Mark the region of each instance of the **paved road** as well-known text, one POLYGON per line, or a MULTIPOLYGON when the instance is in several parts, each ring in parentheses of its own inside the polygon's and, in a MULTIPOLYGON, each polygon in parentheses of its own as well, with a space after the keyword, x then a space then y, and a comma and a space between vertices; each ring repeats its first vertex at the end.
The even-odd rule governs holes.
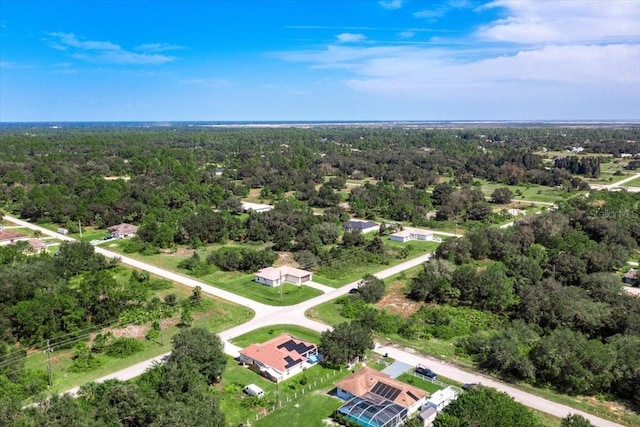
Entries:
MULTIPOLYGON (((239 348, 230 343, 229 340, 260 327, 281 324, 296 324, 322 333, 331 326, 306 318, 305 313, 308 309, 341 296, 357 285, 359 281, 353 282, 296 305, 285 307, 276 307, 264 305, 232 293, 216 288, 191 278, 144 263, 101 248, 96 247, 96 252, 111 258, 117 258, 125 264, 191 287, 200 286, 203 292, 249 307, 255 312, 254 318, 243 324, 224 331, 219 334, 225 345, 225 351, 234 357, 238 355, 239 348)), ((622 427, 622 426, 522 391, 488 377, 465 371, 457 367, 432 358, 389 346, 377 346, 375 351, 381 354, 387 354, 397 360, 415 365, 420 364, 426 365, 445 376, 463 383, 481 383, 503 391, 525 405, 562 418, 570 413, 579 413, 598 427, 622 427)), ((128 380, 141 374, 149 367, 162 359, 162 355, 98 379, 98 383, 110 379, 128 380)), ((432 254, 426 254, 382 271, 376 274, 378 278, 384 279, 421 264, 430 258, 432 254)), ((4 214, 6 219, 22 226, 41 231, 44 235, 48 235, 66 241, 74 241, 74 239, 4 214)), ((74 394, 78 391, 77 387, 67 392, 74 394)))
MULTIPOLYGON (((640 172, 631 176, 618 181, 611 184, 602 185, 596 184, 590 185, 591 188, 595 190, 608 190, 619 187, 623 186, 623 185, 640 177, 640 172)), ((636 189, 640 191, 637 187, 629 187, 629 189, 636 189)))
POLYGON ((591 421, 592 424, 599 427, 621 427, 621 425, 616 423, 601 419, 592 415, 574 409, 567 406, 551 402, 541 397, 536 396, 518 389, 507 384, 483 375, 466 371, 454 365, 432 358, 421 355, 412 354, 410 349, 405 350, 399 349, 393 346, 377 346, 375 351, 382 355, 386 354, 390 357, 405 363, 415 366, 421 364, 430 368, 435 372, 441 375, 455 380, 462 383, 477 383, 494 388, 508 394, 517 401, 527 406, 560 418, 563 418, 570 414, 579 414, 591 421))

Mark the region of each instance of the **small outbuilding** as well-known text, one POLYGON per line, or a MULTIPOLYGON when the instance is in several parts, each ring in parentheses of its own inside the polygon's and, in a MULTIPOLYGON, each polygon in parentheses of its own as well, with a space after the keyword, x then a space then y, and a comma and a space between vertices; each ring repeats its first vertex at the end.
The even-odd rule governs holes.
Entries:
POLYGON ((448 387, 437 391, 430 396, 426 401, 422 409, 433 408, 439 413, 452 401, 458 397, 458 391, 452 387, 448 387))
POLYGON ((634 286, 638 284, 639 275, 640 271, 632 268, 624 275, 623 280, 624 283, 630 285, 634 286))

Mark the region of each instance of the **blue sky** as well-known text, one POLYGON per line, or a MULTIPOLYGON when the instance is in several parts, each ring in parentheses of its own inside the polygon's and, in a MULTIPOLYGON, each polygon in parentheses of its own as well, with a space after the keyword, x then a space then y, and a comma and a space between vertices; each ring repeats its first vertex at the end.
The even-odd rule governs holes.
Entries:
POLYGON ((66 121, 387 120, 640 120, 640 1, 470 0, 202 0, 108 1, 0 0, 0 121, 66 121))

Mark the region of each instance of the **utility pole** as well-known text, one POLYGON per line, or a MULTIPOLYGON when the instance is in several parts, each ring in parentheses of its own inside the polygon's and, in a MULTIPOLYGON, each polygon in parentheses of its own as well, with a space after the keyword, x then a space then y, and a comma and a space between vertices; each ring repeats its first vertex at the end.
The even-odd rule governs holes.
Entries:
POLYGON ((280 277, 280 299, 281 305, 283 302, 283 289, 282 274, 282 270, 281 267, 279 271, 280 277))
POLYGON ((81 221, 79 220, 78 219, 79 231, 80 238, 82 238, 82 234, 81 221))
POLYGON ((47 339, 47 347, 45 351, 47 354, 48 374, 48 380, 49 386, 50 388, 53 384, 53 376, 50 357, 50 353, 54 350, 53 349, 50 345, 50 341, 51 340, 47 339))
POLYGON ((158 308, 159 312, 159 325, 160 331, 161 345, 164 346, 164 339, 162 327, 162 307, 160 304, 158 308))

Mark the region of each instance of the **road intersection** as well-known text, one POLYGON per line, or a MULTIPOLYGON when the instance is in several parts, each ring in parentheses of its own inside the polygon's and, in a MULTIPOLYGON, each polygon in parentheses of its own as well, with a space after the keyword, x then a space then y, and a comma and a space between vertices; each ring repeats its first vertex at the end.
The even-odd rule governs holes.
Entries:
MULTIPOLYGON (((236 357, 240 348, 230 343, 230 340, 260 327, 283 324, 295 324, 319 332, 327 330, 330 326, 305 317, 305 313, 308 309, 347 294, 359 281, 354 282, 335 289, 324 286, 316 287, 325 293, 295 305, 280 307, 266 305, 212 286, 192 278, 148 264, 96 246, 94 250, 108 258, 116 258, 122 263, 189 287, 200 286, 203 292, 252 309, 255 314, 250 321, 218 333, 225 345, 225 353, 236 357)), ((618 424, 520 390, 505 383, 481 374, 470 372, 448 363, 428 356, 416 354, 412 349, 403 349, 393 346, 376 344, 375 351, 380 354, 387 354, 394 359, 414 365, 420 364, 429 366, 441 375, 462 383, 480 383, 497 389, 506 393, 524 405, 560 418, 565 417, 570 414, 579 414, 591 421, 597 427, 623 427, 618 424)), ((138 376, 155 363, 160 362, 165 355, 161 355, 96 380, 99 382, 114 379, 127 380, 138 376)), ((380 279, 384 279, 421 264, 428 260, 432 254, 425 254, 374 274, 380 279)), ((5 219, 21 226, 40 231, 44 235, 50 236, 65 241, 75 241, 75 239, 5 214, 5 219)), ((66 392, 75 395, 79 391, 77 387, 66 392)))

